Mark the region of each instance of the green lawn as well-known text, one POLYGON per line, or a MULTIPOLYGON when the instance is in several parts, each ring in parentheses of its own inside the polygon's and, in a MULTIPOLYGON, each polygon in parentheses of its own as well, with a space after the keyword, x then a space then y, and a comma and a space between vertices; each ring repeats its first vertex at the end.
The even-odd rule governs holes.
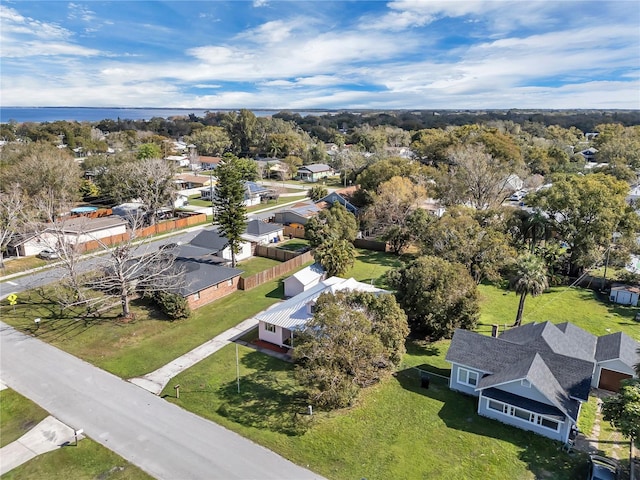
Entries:
POLYGON ((39 456, 3 475, 1 480, 65 480, 69 479, 80 480, 152 480, 153 478, 135 466, 131 464, 106 448, 88 438, 79 441, 77 446, 73 445, 61 448, 39 456))
POLYGON ((295 238, 277 244, 276 248, 291 251, 297 251, 301 249, 309 247, 309 241, 305 239, 295 238))
MULTIPOLYGON (((461 479, 576 479, 584 475, 584 460, 580 454, 569 455, 561 451, 557 442, 477 416, 475 399, 450 391, 445 381, 434 378, 428 391, 419 387, 419 377, 416 370, 406 369, 387 381, 364 392, 358 405, 350 409, 330 413, 316 412, 311 419, 305 414, 306 408, 292 374, 293 366, 245 347, 239 347, 241 394, 237 394, 234 346, 228 346, 171 381, 181 385, 180 399, 175 399, 170 385, 163 393, 168 400, 235 431, 331 479, 388 479, 392 478, 461 479)), ((422 363, 435 352, 418 346, 416 352, 406 355, 405 364, 422 363)))
POLYGON ((387 287, 384 277, 387 271, 393 268, 400 266, 401 262, 400 257, 388 253, 371 251, 362 249, 356 249, 357 253, 356 261, 353 267, 342 276, 348 278, 352 277, 361 282, 372 283, 378 286, 383 287, 387 287))
MULTIPOLYGON (((524 310, 523 323, 549 321, 560 323, 568 321, 598 336, 619 331, 623 332, 636 340, 640 340, 640 322, 633 320, 638 309, 609 303, 606 296, 602 296, 591 290, 578 288, 554 287, 537 297, 527 297, 524 310)), ((514 322, 518 306, 519 296, 512 291, 489 285, 479 285, 482 306, 478 332, 490 334, 492 324, 501 324, 501 332, 505 324, 510 326, 514 322)))
POLYGON ((14 258, 4 261, 4 269, 0 269, 0 277, 10 275, 45 266, 53 264, 56 261, 40 259, 35 256, 30 256, 28 257, 14 258))
POLYGON ((236 268, 243 270, 242 278, 246 278, 277 265, 283 263, 276 260, 271 259, 262 257, 253 257, 238 263, 236 268))
POLYGON ((86 323, 81 320, 70 311, 65 311, 61 319, 58 315, 59 309, 55 305, 42 299, 33 291, 30 297, 23 297, 17 306, 15 312, 6 305, 0 311, 3 321, 23 331, 30 332, 41 339, 97 366, 124 378, 139 376, 153 371, 279 300, 283 294, 282 281, 274 280, 247 292, 238 291, 213 303, 196 310, 188 320, 169 322, 160 314, 139 301, 132 301, 137 320, 130 323, 116 322, 117 308, 100 319, 86 323), (34 330, 33 320, 36 316, 42 319, 39 330, 34 330))
POLYGON ((26 433, 41 421, 48 416, 47 412, 36 404, 11 389, 5 389, 0 392, 0 447, 3 447, 16 440, 26 433))

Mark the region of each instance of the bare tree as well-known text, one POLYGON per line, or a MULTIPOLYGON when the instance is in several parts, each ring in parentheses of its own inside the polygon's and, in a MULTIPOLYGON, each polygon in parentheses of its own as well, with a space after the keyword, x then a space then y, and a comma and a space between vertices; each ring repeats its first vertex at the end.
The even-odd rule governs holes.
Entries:
POLYGON ((174 256, 163 249, 151 251, 145 241, 137 242, 135 235, 136 227, 140 225, 142 219, 139 215, 134 221, 129 239, 113 248, 103 245, 105 252, 99 274, 90 281, 90 286, 103 292, 110 297, 119 299, 122 306, 122 317, 127 318, 131 317, 130 301, 133 296, 139 293, 152 293, 162 291, 176 292, 185 283, 184 271, 176 265, 174 256))
POLYGON ((484 146, 480 144, 469 144, 452 148, 449 152, 449 159, 451 164, 438 183, 439 196, 447 205, 464 204, 480 209, 490 208, 501 204, 510 192, 507 183, 510 174, 514 173, 509 163, 486 152, 484 146))
POLYGON ((25 200, 19 185, 15 184, 10 186, 6 192, 0 193, 0 268, 4 269, 4 253, 7 246, 16 236, 20 231, 20 228, 24 222, 23 212, 25 204, 25 200))
POLYGON ((133 198, 139 198, 147 210, 149 217, 149 222, 153 225, 156 223, 159 210, 165 207, 173 208, 177 190, 174 180, 175 169, 174 165, 161 159, 144 159, 129 164, 128 177, 126 181, 127 187, 133 198))

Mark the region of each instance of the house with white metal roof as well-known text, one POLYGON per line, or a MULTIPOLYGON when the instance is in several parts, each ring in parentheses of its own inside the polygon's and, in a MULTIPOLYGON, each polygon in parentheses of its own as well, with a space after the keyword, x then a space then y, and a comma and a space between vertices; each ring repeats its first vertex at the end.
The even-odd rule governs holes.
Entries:
POLYGON ((302 329, 313 316, 316 300, 323 293, 334 293, 347 290, 376 293, 388 293, 387 291, 366 283, 359 282, 352 278, 344 279, 335 276, 327 279, 291 298, 273 306, 254 317, 259 321, 259 339, 285 348, 291 348, 294 344, 294 336, 296 331, 302 329))

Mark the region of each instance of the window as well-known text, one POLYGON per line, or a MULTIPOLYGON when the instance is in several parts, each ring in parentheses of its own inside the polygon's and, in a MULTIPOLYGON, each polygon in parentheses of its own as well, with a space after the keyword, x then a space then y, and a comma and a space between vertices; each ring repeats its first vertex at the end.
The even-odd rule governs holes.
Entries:
POLYGON ((266 331, 270 332, 275 333, 276 328, 275 325, 269 323, 265 323, 265 331, 266 331))
POLYGON ((200 292, 195 292, 193 296, 194 300, 199 300, 200 298, 200 292))
POLYGON ((559 423, 555 421, 548 419, 544 417, 538 417, 538 424, 539 424, 544 427, 557 431, 558 429, 559 423))
POLYGON ((459 383, 471 386, 477 386, 478 378, 478 373, 473 371, 468 370, 463 368, 458 368, 458 383, 459 383))
POLYGON ((227 281, 227 286, 232 286, 233 284, 233 279, 231 279, 227 281))
POLYGON ((499 412, 505 415, 517 418, 524 421, 550 429, 554 431, 558 431, 560 422, 556 421, 534 413, 500 402, 491 399, 487 399, 487 408, 491 410, 499 412))

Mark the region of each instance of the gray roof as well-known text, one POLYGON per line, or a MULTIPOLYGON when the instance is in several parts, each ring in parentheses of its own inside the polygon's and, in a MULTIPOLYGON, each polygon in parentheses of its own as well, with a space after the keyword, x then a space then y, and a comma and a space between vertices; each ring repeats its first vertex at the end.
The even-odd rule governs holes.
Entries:
POLYGON ((622 332, 618 332, 607 335, 598 338, 597 347, 595 354, 595 358, 599 362, 618 359, 628 366, 632 368, 640 362, 640 354, 637 352, 640 347, 640 342, 637 342, 622 332))
POLYGON ((556 407, 523 397, 501 390, 493 388, 488 388, 482 392, 483 397, 487 397, 501 402, 516 406, 535 413, 561 421, 565 421, 565 414, 556 407))
POLYGON ((313 173, 321 173, 323 172, 332 170, 332 169, 329 165, 323 164, 313 164, 304 166, 298 168, 298 171, 302 170, 306 170, 313 173))
POLYGON ((578 327, 565 325, 561 327, 568 333, 548 322, 540 324, 527 324, 505 332, 498 338, 490 337, 464 330, 456 330, 446 357, 447 361, 469 367, 486 373, 477 386, 480 390, 515 381, 525 379, 529 381, 558 408, 575 420, 578 412, 578 402, 572 398, 587 400, 594 366, 593 355, 591 361, 581 358, 589 347, 577 348, 570 340, 582 338, 590 342, 590 337, 578 331, 578 327), (576 351, 579 356, 572 356, 576 351))
POLYGON ((259 236, 264 235, 282 230, 284 226, 280 224, 274 223, 269 223, 259 220, 252 220, 247 223, 245 233, 252 235, 259 236))
POLYGON ((568 322, 557 325, 547 321, 542 323, 531 323, 506 331, 500 335, 501 339, 514 343, 531 345, 541 351, 546 349, 558 354, 560 354, 593 362, 597 340, 597 337, 568 322))
POLYGON ((177 268, 183 268, 185 273, 185 285, 179 288, 179 293, 184 296, 190 295, 238 276, 244 273, 240 270, 218 265, 210 262, 194 259, 177 258, 175 261, 177 268))
POLYGON ((217 230, 204 230, 201 232, 189 242, 191 245, 207 249, 213 252, 221 251, 228 245, 228 241, 225 237, 221 236, 217 230))

